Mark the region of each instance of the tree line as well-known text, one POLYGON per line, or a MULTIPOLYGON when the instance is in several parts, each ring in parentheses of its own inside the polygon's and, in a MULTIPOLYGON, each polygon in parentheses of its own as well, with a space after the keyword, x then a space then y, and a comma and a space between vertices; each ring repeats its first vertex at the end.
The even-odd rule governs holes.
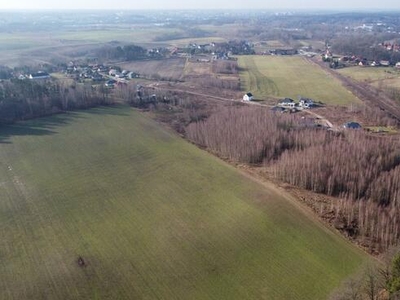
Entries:
POLYGON ((131 61, 143 59, 147 57, 148 55, 147 49, 136 45, 126 45, 124 46, 104 46, 96 50, 95 54, 100 61, 118 60, 119 61, 131 61))
POLYGON ((331 293, 329 300, 361 300, 365 299, 372 300, 393 300, 400 299, 400 254, 399 249, 391 248, 381 258, 379 263, 366 265, 359 273, 352 276, 343 282, 340 287, 331 293))
POLYGON ((343 55, 356 56, 362 57, 372 61, 374 60, 377 61, 385 60, 389 61, 393 63, 400 61, 400 53, 393 51, 389 51, 385 48, 379 45, 386 40, 393 39, 393 35, 387 34, 357 34, 349 34, 338 37, 332 41, 332 51, 335 53, 339 53, 343 55))
POLYGON ((94 88, 90 85, 69 85, 62 82, 51 81, 20 80, 16 79, 0 83, 0 123, 11 123, 17 121, 51 114, 76 109, 93 107, 99 105, 109 105, 115 101, 110 96, 110 90, 103 86, 94 88))

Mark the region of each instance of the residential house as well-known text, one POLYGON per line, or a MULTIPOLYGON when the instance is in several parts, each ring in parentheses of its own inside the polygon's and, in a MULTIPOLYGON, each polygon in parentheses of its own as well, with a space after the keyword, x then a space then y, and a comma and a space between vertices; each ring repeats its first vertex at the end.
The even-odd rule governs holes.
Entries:
POLYGON ((114 76, 119 72, 115 69, 111 69, 110 71, 109 69, 109 76, 114 76))
POLYGON ((293 108, 297 105, 296 104, 294 100, 289 98, 286 98, 282 100, 278 105, 284 107, 293 108))
POLYGON ((110 80, 108 80, 105 84, 106 87, 110 88, 114 88, 116 83, 117 83, 117 81, 112 79, 110 80))
POLYGON ((252 101, 254 97, 252 93, 249 92, 247 93, 243 96, 243 101, 252 101))
POLYGON ((400 62, 397 62, 395 66, 396 68, 400 69, 400 62))
POLYGON ((137 73, 133 72, 129 72, 127 75, 127 78, 131 79, 135 78, 139 78, 141 76, 137 73))
POLYGON ((350 122, 343 124, 343 128, 350 129, 361 129, 362 127, 359 123, 355 122, 350 122))
POLYGON ((301 97, 299 101, 299 106, 303 108, 310 108, 314 106, 315 105, 313 100, 309 98, 305 98, 301 97))
POLYGON ((122 73, 117 72, 115 75, 115 78, 125 78, 126 76, 122 73))

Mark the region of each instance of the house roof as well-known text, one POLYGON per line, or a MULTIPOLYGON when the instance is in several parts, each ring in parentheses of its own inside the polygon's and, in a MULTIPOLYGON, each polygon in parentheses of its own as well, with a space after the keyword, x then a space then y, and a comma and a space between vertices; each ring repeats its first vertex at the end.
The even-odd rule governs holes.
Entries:
POLYGON ((292 103, 295 101, 293 99, 287 98, 283 98, 285 99, 281 100, 281 103, 292 103))
POLYGON ((249 97, 253 97, 253 94, 249 92, 245 94, 249 97))
POLYGON ((347 123, 346 123, 342 126, 345 128, 354 129, 358 129, 362 127, 359 123, 355 122, 349 122, 347 123))
POLYGON ((48 77, 50 76, 49 73, 45 72, 41 72, 41 71, 36 73, 30 74, 31 79, 32 78, 37 78, 48 77))
POLYGON ((315 102, 313 100, 309 98, 305 98, 301 97, 299 101, 303 101, 305 103, 312 104, 315 102))

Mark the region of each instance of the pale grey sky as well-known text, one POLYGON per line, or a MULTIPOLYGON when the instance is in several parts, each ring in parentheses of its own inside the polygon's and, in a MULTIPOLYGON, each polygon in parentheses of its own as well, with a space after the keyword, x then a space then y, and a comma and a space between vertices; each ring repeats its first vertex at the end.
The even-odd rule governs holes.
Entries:
POLYGON ((400 10, 400 0, 382 0, 378 1, 362 0, 337 0, 333 1, 313 0, 276 0, 272 1, 266 0, 141 0, 122 0, 118 1, 108 0, 66 0, 62 1, 56 0, 15 0, 13 1, 1 0, 0 9, 119 9, 197 9, 201 8, 206 9, 337 9, 360 10, 376 9, 383 10, 400 10))

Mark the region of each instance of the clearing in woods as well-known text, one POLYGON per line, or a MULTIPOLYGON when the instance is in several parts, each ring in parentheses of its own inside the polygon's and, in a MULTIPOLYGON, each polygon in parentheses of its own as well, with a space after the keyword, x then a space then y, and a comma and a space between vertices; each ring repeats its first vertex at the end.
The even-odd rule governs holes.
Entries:
POLYGON ((311 63, 301 56, 239 56, 239 65, 241 69, 240 75, 243 85, 242 87, 243 91, 249 91, 253 93, 257 99, 261 99, 269 97, 275 97, 279 98, 288 97, 296 100, 300 96, 311 98, 322 103, 330 105, 340 105, 345 106, 354 103, 358 103, 361 101, 341 85, 341 82, 323 70, 317 65, 311 63))
POLYGON ((322 299, 346 277, 357 270, 368 259, 366 255, 336 233, 329 230, 289 201, 285 193, 257 183, 227 164, 192 145, 145 116, 128 107, 122 106, 111 108, 99 108, 34 120, 0 127, 0 245, 1 253, 0 276, 0 299, 302 299, 322 299))

